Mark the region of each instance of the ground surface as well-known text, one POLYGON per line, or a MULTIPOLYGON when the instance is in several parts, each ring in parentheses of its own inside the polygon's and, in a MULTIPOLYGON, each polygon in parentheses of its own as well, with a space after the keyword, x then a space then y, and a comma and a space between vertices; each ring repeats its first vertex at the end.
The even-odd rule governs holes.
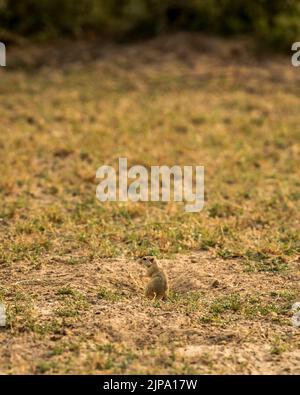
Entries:
POLYGON ((143 43, 119 47, 68 43, 42 48, 16 49, 8 54, 8 68, 0 70, 1 161, 0 198, 0 296, 8 308, 8 326, 0 330, 0 371, 8 373, 300 373, 300 331, 291 325, 291 306, 300 300, 299 284, 300 132, 299 128, 300 84, 300 69, 291 67, 289 58, 269 56, 253 57, 242 42, 226 42, 195 35, 177 35, 143 43), (120 156, 126 156, 130 164, 205 165, 205 209, 197 214, 185 214, 182 205, 175 203, 99 203, 95 197, 97 167, 103 164, 116 165, 120 156), (168 301, 159 303, 145 300, 142 294, 144 279, 135 258, 145 253, 159 256, 171 280, 171 292, 168 301))

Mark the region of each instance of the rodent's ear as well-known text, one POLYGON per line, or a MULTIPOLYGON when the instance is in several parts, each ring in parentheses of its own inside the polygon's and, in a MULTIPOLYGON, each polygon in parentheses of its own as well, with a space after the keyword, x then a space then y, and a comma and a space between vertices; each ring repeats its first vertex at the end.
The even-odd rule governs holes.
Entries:
POLYGON ((149 258, 150 262, 155 262, 155 257, 151 256, 149 258))

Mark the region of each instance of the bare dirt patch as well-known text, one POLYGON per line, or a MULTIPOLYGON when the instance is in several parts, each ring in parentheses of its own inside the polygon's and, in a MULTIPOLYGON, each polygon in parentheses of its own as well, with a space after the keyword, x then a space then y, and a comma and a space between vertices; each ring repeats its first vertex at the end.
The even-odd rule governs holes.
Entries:
POLYGON ((6 283, 6 299, 9 304, 10 327, 1 332, 2 339, 6 336, 6 353, 2 354, 2 364, 7 372, 17 373, 72 372, 167 373, 183 372, 200 373, 299 373, 300 352, 298 347, 300 338, 299 330, 290 324, 290 305, 299 298, 299 276, 295 267, 278 274, 245 271, 245 266, 238 260, 224 260, 217 258, 209 251, 189 255, 179 255, 171 259, 161 261, 170 278, 171 288, 169 299, 165 302, 148 301, 143 296, 144 281, 142 269, 136 260, 119 258, 72 264, 59 257, 48 257, 48 262, 38 272, 23 264, 12 270, 10 285, 6 283))

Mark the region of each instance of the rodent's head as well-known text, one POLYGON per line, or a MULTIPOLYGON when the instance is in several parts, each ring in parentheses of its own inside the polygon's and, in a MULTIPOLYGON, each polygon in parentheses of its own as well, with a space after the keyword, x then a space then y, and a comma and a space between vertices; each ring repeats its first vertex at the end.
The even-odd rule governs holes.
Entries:
POLYGON ((146 267, 151 267, 152 265, 156 263, 156 258, 153 256, 146 256, 139 258, 139 260, 138 260, 140 264, 144 265, 146 267))
POLYGON ((147 270, 148 275, 151 276, 154 271, 158 270, 158 267, 156 258, 152 256, 145 256, 139 259, 139 263, 143 265, 147 270))

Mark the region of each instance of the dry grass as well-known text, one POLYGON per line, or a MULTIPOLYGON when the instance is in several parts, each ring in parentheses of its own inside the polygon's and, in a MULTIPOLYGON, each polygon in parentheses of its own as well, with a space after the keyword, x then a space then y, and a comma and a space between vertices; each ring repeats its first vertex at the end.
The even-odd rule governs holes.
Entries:
POLYGON ((299 210, 300 206, 299 157, 299 91, 300 71, 290 66, 288 58, 256 59, 245 50, 242 43, 215 40, 195 35, 178 35, 126 47, 93 48, 84 44, 72 48, 15 50, 7 57, 12 66, 0 71, 1 160, 0 207, 0 293, 9 310, 9 326, 0 332, 0 370, 6 373, 116 372, 121 373, 167 372, 248 373, 299 373, 299 330, 290 325, 290 306, 299 299, 299 210), (103 164, 117 165, 119 156, 127 156, 129 164, 204 165, 206 174, 206 207, 199 214, 185 214, 182 205, 171 203, 99 203, 95 197, 97 167, 103 164), (163 258, 174 287, 167 303, 151 303, 143 299, 141 290, 127 273, 127 269, 139 278, 134 256, 151 253, 163 258), (58 62, 64 54, 64 65, 58 62))

